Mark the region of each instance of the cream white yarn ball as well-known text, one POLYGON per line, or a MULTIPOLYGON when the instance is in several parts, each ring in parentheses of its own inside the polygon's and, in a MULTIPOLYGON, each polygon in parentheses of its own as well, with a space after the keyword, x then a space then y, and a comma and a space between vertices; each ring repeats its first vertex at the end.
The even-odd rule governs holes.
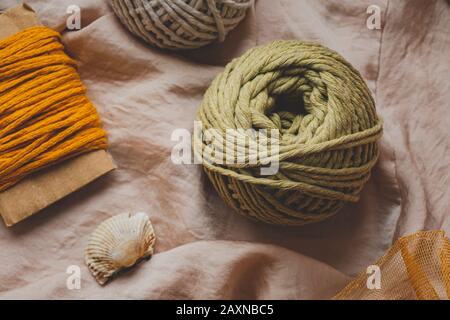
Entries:
POLYGON ((245 17, 247 9, 253 5, 253 0, 110 0, 110 4, 122 23, 134 34, 149 43, 160 48, 173 49, 193 49, 207 45, 217 40, 223 41, 228 33, 245 17))

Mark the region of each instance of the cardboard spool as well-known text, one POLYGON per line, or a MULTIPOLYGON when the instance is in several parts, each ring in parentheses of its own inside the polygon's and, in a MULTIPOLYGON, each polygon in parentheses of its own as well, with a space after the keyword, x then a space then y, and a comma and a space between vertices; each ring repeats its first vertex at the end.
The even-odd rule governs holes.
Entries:
MULTIPOLYGON (((12 187, 0 193, 0 214, 7 226, 11 226, 36 213, 93 181, 116 168, 110 155, 105 150, 98 150, 85 154, 81 155, 30 175, 12 187)), ((27 5, 20 5, 4 12, 0 14, 0 40, 6 38, 27 28, 40 24, 35 12, 27 5)))

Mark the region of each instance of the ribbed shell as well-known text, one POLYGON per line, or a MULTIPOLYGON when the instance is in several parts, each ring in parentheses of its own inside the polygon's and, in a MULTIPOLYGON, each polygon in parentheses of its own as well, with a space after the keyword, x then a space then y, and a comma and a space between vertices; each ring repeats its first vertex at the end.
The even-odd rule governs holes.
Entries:
POLYGON ((153 228, 147 214, 141 212, 134 215, 127 213, 114 216, 102 222, 92 234, 89 240, 85 253, 85 262, 91 272, 99 284, 103 285, 115 274, 121 270, 132 266, 141 259, 150 257, 153 253, 153 249, 155 242, 155 236, 153 228))

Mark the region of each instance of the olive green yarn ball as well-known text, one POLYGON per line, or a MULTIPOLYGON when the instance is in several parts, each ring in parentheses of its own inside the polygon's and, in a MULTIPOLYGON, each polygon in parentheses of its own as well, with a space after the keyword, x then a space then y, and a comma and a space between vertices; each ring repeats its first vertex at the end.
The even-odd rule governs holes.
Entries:
MULTIPOLYGON (((248 129, 275 129, 279 134, 278 171, 270 176, 262 175, 261 170, 264 162, 253 163, 223 162, 202 159, 203 166, 212 183, 219 194, 230 206, 243 215, 272 224, 297 225, 320 221, 333 215, 347 203, 358 201, 361 190, 370 177, 370 173, 379 155, 377 140, 382 136, 382 124, 376 113, 374 101, 368 88, 358 71, 339 54, 319 44, 294 41, 277 41, 251 50, 227 65, 222 73, 218 75, 206 92, 196 119, 201 122, 203 134, 212 128, 225 137, 227 129, 245 129, 239 136, 240 142, 244 141, 244 148, 250 148, 253 135, 247 133, 248 129)), ((203 156, 210 143, 201 137, 194 136, 194 152, 197 157, 203 156)))

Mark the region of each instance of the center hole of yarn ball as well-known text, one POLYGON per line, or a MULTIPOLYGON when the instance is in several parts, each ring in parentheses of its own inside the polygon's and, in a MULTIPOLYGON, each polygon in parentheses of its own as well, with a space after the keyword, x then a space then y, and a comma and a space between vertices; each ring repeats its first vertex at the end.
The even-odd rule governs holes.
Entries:
POLYGON ((271 123, 261 121, 261 129, 265 125, 265 130, 269 126, 278 130, 281 138, 286 144, 300 143, 306 143, 313 138, 321 126, 325 124, 327 115, 329 113, 328 92, 327 86, 315 70, 295 69, 283 72, 267 86, 265 106, 261 110, 271 123))
POLYGON ((281 129, 286 130, 290 128, 293 122, 297 118, 304 118, 308 113, 305 107, 303 99, 303 95, 289 96, 285 96, 281 95, 276 97, 272 113, 271 114, 272 117, 277 114, 280 118, 281 122, 281 129))
POLYGON ((266 114, 274 125, 279 130, 281 135, 298 135, 301 131, 301 124, 313 116, 308 111, 305 105, 304 96, 301 92, 300 94, 282 95, 277 95, 272 97, 272 105, 268 107, 266 114))

